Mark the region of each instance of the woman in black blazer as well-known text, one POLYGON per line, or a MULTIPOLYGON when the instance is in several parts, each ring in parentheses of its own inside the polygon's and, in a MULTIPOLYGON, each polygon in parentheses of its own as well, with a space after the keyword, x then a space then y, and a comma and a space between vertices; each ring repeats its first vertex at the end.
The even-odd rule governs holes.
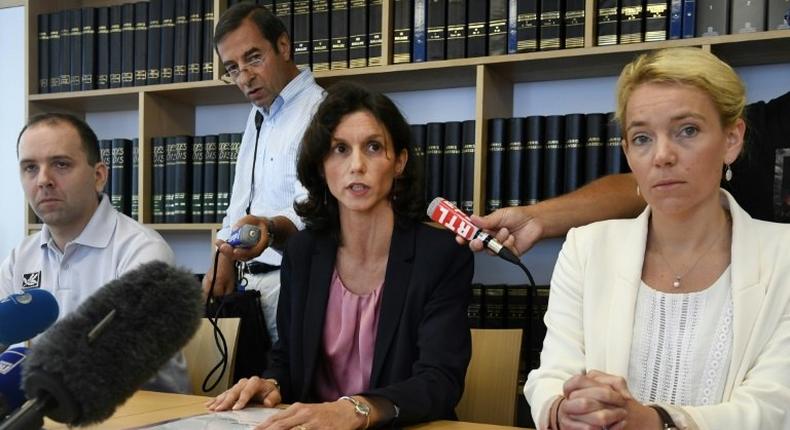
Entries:
POLYGON ((255 399, 267 406, 300 401, 259 426, 273 429, 364 428, 389 424, 398 426, 439 419, 455 419, 454 408, 463 393, 464 379, 471 352, 467 312, 474 263, 469 248, 457 246, 451 233, 423 224, 424 206, 421 171, 409 158, 410 128, 390 99, 348 83, 330 88, 305 134, 297 167, 299 179, 308 191, 308 198, 295 206, 308 228, 290 239, 283 258, 277 322, 280 337, 272 352, 272 364, 261 378, 244 379, 208 404, 211 410, 238 409, 255 399))

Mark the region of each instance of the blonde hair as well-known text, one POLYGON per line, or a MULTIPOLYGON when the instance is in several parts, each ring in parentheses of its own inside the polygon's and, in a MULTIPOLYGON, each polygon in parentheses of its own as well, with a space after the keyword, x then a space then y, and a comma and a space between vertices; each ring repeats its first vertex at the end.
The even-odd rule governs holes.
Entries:
POLYGON ((746 98, 746 92, 742 81, 732 68, 714 55, 700 48, 682 47, 663 49, 642 54, 623 68, 617 83, 617 100, 616 117, 621 126, 625 126, 625 114, 629 97, 638 86, 647 83, 659 83, 688 85, 704 91, 711 99, 720 116, 722 127, 732 126, 743 114, 746 98))

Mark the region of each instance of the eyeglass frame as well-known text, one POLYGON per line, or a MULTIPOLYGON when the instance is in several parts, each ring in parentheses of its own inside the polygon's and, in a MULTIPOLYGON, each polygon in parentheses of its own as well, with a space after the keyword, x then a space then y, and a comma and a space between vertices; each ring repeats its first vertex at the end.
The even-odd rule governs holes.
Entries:
POLYGON ((228 71, 226 66, 226 71, 221 77, 221 79, 227 82, 232 83, 236 83, 236 81, 241 75, 242 72, 244 72, 261 67, 265 61, 265 56, 257 53, 258 57, 242 65, 237 65, 237 69, 232 71, 228 71))

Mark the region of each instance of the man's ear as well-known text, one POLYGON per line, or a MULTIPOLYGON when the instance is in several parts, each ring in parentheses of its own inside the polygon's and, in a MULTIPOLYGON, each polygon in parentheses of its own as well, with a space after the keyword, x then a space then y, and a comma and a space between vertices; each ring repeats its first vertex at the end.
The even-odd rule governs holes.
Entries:
POLYGON ((95 182, 95 186, 97 193, 101 193, 106 185, 109 173, 106 164, 102 161, 98 161, 94 167, 95 182))
POLYGON ((278 38, 276 43, 279 54, 285 61, 289 61, 293 60, 292 56, 291 47, 291 40, 287 32, 283 32, 278 38))

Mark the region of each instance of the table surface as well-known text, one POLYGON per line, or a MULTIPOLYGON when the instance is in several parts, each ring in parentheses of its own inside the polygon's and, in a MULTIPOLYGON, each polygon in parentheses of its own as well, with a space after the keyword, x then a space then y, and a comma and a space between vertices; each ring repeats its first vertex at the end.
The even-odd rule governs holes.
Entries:
MULTIPOLYGON (((117 409, 116 413, 108 420, 95 426, 84 427, 80 429, 103 430, 115 430, 126 429, 159 422, 175 418, 191 416, 206 413, 205 404, 208 398, 203 396, 187 395, 144 391, 140 391, 123 405, 117 409)), ((517 427, 506 427, 494 425, 451 421, 437 421, 410 427, 415 430, 501 430, 514 429, 517 427)), ((44 429, 49 430, 64 430, 70 428, 66 425, 49 420, 46 420, 44 429)))

